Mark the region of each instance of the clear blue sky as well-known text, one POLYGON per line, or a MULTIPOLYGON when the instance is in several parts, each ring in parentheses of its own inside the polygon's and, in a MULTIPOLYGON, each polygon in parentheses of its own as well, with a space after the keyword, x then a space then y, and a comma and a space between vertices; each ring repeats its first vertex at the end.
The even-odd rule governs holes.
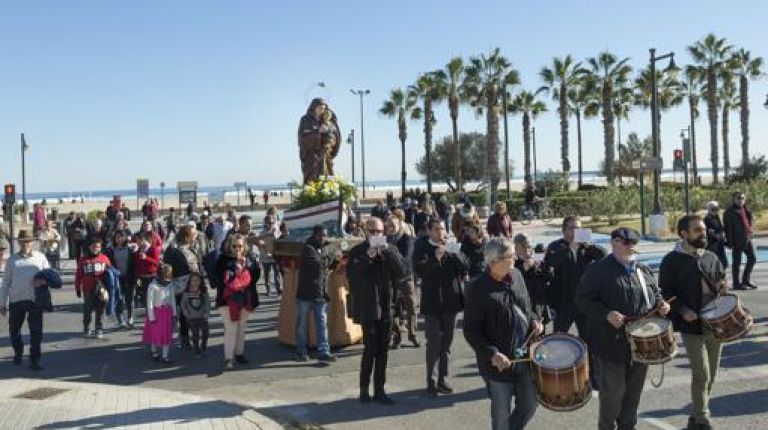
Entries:
MULTIPOLYGON (((766 56, 768 3, 751 1, 647 2, 633 4, 611 1, 570 2, 452 1, 336 1, 314 2, 282 1, 49 1, 2 2, 0 17, 0 182, 20 182, 19 132, 26 133, 31 149, 27 155, 29 192, 79 189, 132 188, 137 177, 148 177, 153 183, 198 179, 202 185, 225 185, 243 179, 255 184, 283 182, 300 177, 296 139, 297 122, 312 95, 326 96, 339 116, 343 135, 359 127, 358 99, 349 93, 349 88, 370 88, 365 107, 366 123, 367 179, 399 179, 400 160, 396 124, 376 112, 392 87, 409 85, 419 73, 443 66, 453 55, 471 56, 498 46, 520 71, 525 89, 539 87, 538 70, 554 56, 570 53, 580 60, 606 49, 631 58, 634 68, 646 67, 649 47, 679 53, 678 65, 690 61, 684 48, 710 31, 761 56, 766 56), (312 82, 326 81, 326 91, 312 90, 312 82)), ((554 103, 548 101, 550 112, 536 120, 540 168, 559 167, 559 132, 554 103)), ((751 83, 752 152, 768 153, 768 110, 763 108, 768 80, 751 83)), ((668 159, 688 116, 685 106, 665 113, 662 122, 663 155, 668 159)), ((584 123, 586 169, 594 169, 602 156, 602 129, 599 119, 584 123)), ((407 144, 409 177, 416 178, 413 162, 424 153, 421 124, 412 123, 407 144)), ((637 108, 621 132, 650 133, 649 112, 637 108)), ((511 155, 521 167, 521 120, 511 117, 511 155)), ((484 121, 465 109, 460 116, 460 131, 484 131, 484 121)), ((698 120, 700 165, 709 165, 706 119, 698 120)), ((446 106, 438 106, 436 140, 451 132, 446 106)), ((739 163, 738 113, 732 113, 732 164, 739 163)), ((336 162, 341 173, 350 177, 350 149, 346 144, 336 162)), ((576 166, 575 122, 571 124, 572 165, 576 166)))

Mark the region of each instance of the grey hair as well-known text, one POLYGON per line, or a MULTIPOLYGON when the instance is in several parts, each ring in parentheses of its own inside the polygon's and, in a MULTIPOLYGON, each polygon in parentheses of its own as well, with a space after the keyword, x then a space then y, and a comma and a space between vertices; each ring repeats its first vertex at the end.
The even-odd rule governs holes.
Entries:
POLYGON ((486 265, 490 265, 502 259, 506 255, 514 252, 514 247, 513 243, 506 239, 502 238, 492 238, 486 243, 484 251, 484 261, 486 265))

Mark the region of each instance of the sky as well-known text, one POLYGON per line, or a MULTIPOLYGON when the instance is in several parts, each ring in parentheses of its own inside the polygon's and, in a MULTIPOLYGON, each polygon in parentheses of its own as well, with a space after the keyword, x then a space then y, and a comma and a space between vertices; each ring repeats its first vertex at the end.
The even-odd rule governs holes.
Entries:
MULTIPOLYGON (((498 47, 520 72, 523 89, 534 90, 542 85, 537 72, 555 56, 571 54, 580 61, 607 49, 621 57, 630 57, 635 71, 648 65, 648 48, 655 47, 660 54, 674 50, 678 66, 691 62, 685 47, 711 32, 756 55, 766 57, 768 3, 755 1, 641 2, 592 1, 582 2, 461 1, 443 0, 405 1, 215 1, 57 1, 13 2, 2 0, 0 10, 0 182, 21 182, 19 135, 25 133, 29 147, 26 160, 28 192, 133 188, 138 177, 148 178, 152 185, 195 179, 202 185, 284 183, 301 177, 296 136, 298 122, 313 95, 326 97, 339 118, 342 136, 360 128, 359 98, 349 92, 353 88, 371 89, 364 100, 366 180, 399 179, 400 155, 396 122, 377 113, 392 88, 411 85, 419 74, 443 67, 453 56, 474 56, 498 47), (325 90, 314 85, 325 81, 325 90)), ((539 170, 559 168, 559 128, 555 102, 547 100, 549 111, 536 119, 539 170)), ((768 111, 762 106, 768 91, 768 79, 750 82, 751 152, 768 153, 768 111)), ((661 125, 662 156, 670 161, 673 149, 680 146, 679 130, 689 123, 685 105, 663 113, 661 125)), ((601 121, 596 119, 583 122, 585 170, 596 169, 603 153, 601 121)), ((424 153, 422 124, 409 123, 407 158, 409 180, 419 178, 413 165, 424 153)), ((636 107, 621 130, 623 139, 633 130, 643 137, 650 134, 650 112, 636 107)), ((522 164, 521 118, 510 116, 510 154, 519 175, 522 164)), ((708 124, 705 116, 697 121, 699 165, 709 166, 708 124)), ((459 117, 460 132, 485 131, 485 119, 464 108, 459 117)), ((446 104, 436 106, 435 142, 452 131, 446 104)), ((740 162, 738 111, 731 114, 731 165, 740 162)), ((350 146, 345 144, 336 160, 337 172, 350 178, 350 146)), ((571 165, 576 166, 576 125, 571 119, 571 165)), ((360 151, 358 146, 356 172, 360 180, 360 151)))

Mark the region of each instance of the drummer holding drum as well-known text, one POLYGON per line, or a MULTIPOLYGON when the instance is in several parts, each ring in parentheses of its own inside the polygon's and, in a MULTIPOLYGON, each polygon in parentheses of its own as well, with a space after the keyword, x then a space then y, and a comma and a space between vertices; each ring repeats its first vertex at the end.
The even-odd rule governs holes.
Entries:
POLYGON ((671 307, 663 300, 650 269, 646 266, 636 262, 638 234, 635 230, 621 227, 610 234, 613 251, 609 256, 593 264, 585 273, 576 292, 575 301, 580 310, 588 316, 590 346, 599 363, 601 383, 598 430, 627 430, 635 428, 637 421, 637 411, 649 365, 632 360, 629 340, 625 332, 625 324, 653 312, 666 316, 671 307))
POLYGON ((714 331, 704 324, 699 316, 707 305, 713 303, 718 296, 725 293, 725 269, 715 253, 707 250, 706 227, 702 218, 695 215, 686 215, 678 221, 677 230, 681 240, 676 246, 675 250, 665 256, 660 267, 659 281, 664 297, 677 297, 672 303, 670 316, 675 330, 681 333, 690 363, 692 373, 691 394, 693 409, 687 426, 688 430, 711 429, 709 404, 709 398, 719 366, 722 348, 722 344, 714 331))

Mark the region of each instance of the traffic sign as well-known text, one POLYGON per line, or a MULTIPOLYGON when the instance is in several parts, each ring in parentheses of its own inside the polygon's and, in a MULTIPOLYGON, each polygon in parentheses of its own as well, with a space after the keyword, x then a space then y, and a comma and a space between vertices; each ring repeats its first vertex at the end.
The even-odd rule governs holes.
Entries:
POLYGON ((661 170, 663 167, 663 161, 661 157, 646 157, 632 162, 632 168, 641 170, 645 171, 650 170, 661 170))

